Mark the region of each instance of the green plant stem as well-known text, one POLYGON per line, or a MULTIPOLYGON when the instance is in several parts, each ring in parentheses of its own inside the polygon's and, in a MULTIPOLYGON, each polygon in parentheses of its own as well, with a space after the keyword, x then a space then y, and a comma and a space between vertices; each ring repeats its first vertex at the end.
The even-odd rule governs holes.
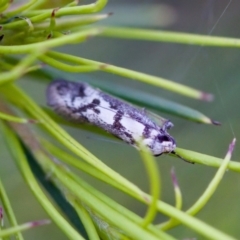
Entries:
MULTIPOLYGON (((67 194, 67 198, 75 198, 75 192, 71 193, 70 189, 65 187, 60 184, 63 180, 64 184, 63 185, 67 182, 68 184, 68 176, 77 184, 78 191, 82 191, 81 190, 83 184, 83 180, 79 179, 79 181, 75 179, 78 179, 74 175, 59 162, 55 160, 50 159, 42 149, 37 140, 29 131, 27 126, 25 125, 13 123, 8 124, 16 131, 24 143, 28 146, 32 153, 35 157, 38 162, 47 173, 51 172, 51 178, 59 187, 63 192, 63 194, 67 194), (58 174, 56 178, 54 174, 57 170, 59 174, 58 174)), ((109 217, 112 221, 113 216, 107 214, 104 207, 105 205, 108 207, 113 208, 114 212, 118 212, 122 217, 123 212, 121 207, 121 211, 118 211, 118 204, 113 205, 109 206, 111 199, 107 201, 102 201, 97 194, 93 194, 90 186, 84 188, 84 191, 88 191, 90 195, 87 199, 86 205, 90 202, 96 202, 96 198, 100 200, 102 205, 101 206, 94 204, 94 208, 96 212, 100 212, 108 219, 109 217)), ((148 225, 148 227, 154 235, 162 237, 160 239, 172 240, 175 239, 160 231, 159 231, 148 225)), ((142 222, 138 216, 137 225, 142 229, 144 229, 140 226, 142 222)), ((5 110, 8 113, 7 109, 1 106, 1 110, 5 110)), ((137 217, 131 216, 126 219, 131 219, 137 217)), ((14 144, 10 146, 15 149, 16 147, 14 144)), ((77 196, 79 200, 81 194, 77 196)), ((28 181, 32 181, 31 177, 28 181)), ((128 211, 128 215, 130 215, 130 211, 128 211)), ((128 227, 126 230, 129 231, 128 227)))
MULTIPOLYGON (((75 7, 70 7, 60 8, 55 14, 56 17, 59 17, 67 15, 75 15, 91 13, 95 13, 100 11, 104 8, 108 1, 109 0, 97 0, 96 2, 91 4, 75 7)), ((40 13, 37 16, 38 12, 36 11, 32 11, 32 16, 34 17, 30 17, 31 14, 27 13, 24 14, 25 17, 29 17, 29 20, 33 23, 41 22, 42 21, 48 18, 50 18, 53 11, 53 9, 48 9, 50 10, 45 10, 41 11, 44 13, 40 13)), ((11 29, 18 28, 18 29, 25 26, 25 22, 22 20, 19 21, 5 24, 3 29, 11 29)))
MULTIPOLYGON (((96 157, 81 145, 74 139, 70 136, 61 128, 50 118, 26 95, 17 87, 9 84, 3 89, 3 93, 7 94, 7 97, 10 97, 9 101, 13 101, 17 105, 21 105, 21 107, 29 112, 34 117, 44 123, 40 125, 45 128, 51 135, 64 145, 70 150, 78 156, 86 161, 91 165, 114 180, 117 181, 124 186, 128 186, 128 188, 133 190, 136 193, 142 198, 142 191, 136 186, 128 181, 120 175, 115 172, 110 168, 104 164, 96 157), (16 95, 18 97, 16 100, 16 95)), ((146 196, 145 200, 148 197, 146 196)))
POLYGON ((15 80, 25 73, 30 65, 36 60, 36 58, 45 53, 45 48, 41 47, 40 48, 34 51, 18 63, 11 71, 3 73, 0 74, 0 85, 7 83, 8 83, 15 80))
MULTIPOLYGON (((45 165, 44 169, 48 165, 47 169, 50 170, 51 168, 51 177, 54 181, 56 176, 56 183, 58 186, 60 182, 68 192, 70 191, 72 196, 76 197, 80 200, 84 202, 96 211, 100 212, 103 217, 108 219, 112 223, 110 224, 116 225, 122 229, 125 229, 129 235, 135 239, 143 240, 147 239, 152 240, 159 239, 147 231, 128 220, 111 208, 106 204, 103 204, 99 199, 95 198, 87 191, 82 188, 79 188, 78 184, 69 177, 63 174, 63 169, 61 166, 59 167, 53 165, 53 161, 44 156, 41 155, 35 151, 34 151, 40 163, 45 165)), ((35 192, 37 187, 35 179, 30 170, 26 160, 25 156, 20 154, 21 153, 21 147, 17 141, 16 137, 6 128, 7 137, 11 143, 11 147, 15 149, 16 159, 18 155, 18 163, 21 170, 24 176, 26 181, 32 185, 31 189, 33 190, 33 185, 35 192)), ((83 239, 79 237, 77 238, 72 236, 68 232, 70 239, 83 239)), ((38 193, 38 201, 43 198, 42 194, 38 193)), ((62 222, 61 228, 67 228, 62 222)), ((44 200, 45 204, 43 205, 49 204, 45 198, 44 200)), ((52 215, 53 220, 56 220, 54 215, 52 215)), ((65 191, 61 186, 60 188, 65 192, 65 191)), ((59 215, 56 219, 59 220, 59 215)))
POLYGON ((202 235, 206 237, 206 239, 219 240, 236 240, 235 238, 224 233, 219 230, 215 229, 209 225, 201 221, 196 218, 192 218, 190 215, 184 214, 179 210, 161 201, 158 205, 158 209, 164 214, 173 218, 179 221, 183 224, 189 227, 202 235))
POLYGON ((110 37, 130 39, 144 40, 151 41, 159 41, 177 43, 192 45, 208 46, 221 47, 233 47, 237 48, 240 47, 240 40, 236 38, 217 37, 213 36, 196 34, 183 33, 179 32, 164 31, 156 30, 150 30, 131 28, 106 27, 102 33, 103 36, 110 37))
MULTIPOLYGON (((113 200, 101 192, 97 190, 87 183, 82 179, 74 174, 70 172, 67 172, 68 176, 72 178, 73 180, 87 191, 96 197, 104 203, 113 209, 138 225, 141 226, 143 222, 143 219, 137 215, 126 208, 117 203, 113 200)), ((163 231, 161 231, 151 224, 147 225, 147 229, 153 233, 161 239, 167 239, 171 240, 175 239, 163 231)))
POLYGON ((52 51, 47 53, 47 56, 49 56, 53 58, 61 59, 65 61, 69 61, 78 64, 89 65, 93 65, 97 66, 102 65, 102 71, 103 71, 115 74, 132 79, 147 83, 148 84, 154 85, 165 89, 171 91, 190 97, 198 99, 211 100, 212 96, 197 90, 169 80, 158 77, 153 76, 135 71, 115 66, 87 59, 74 56, 57 52, 52 51))
MULTIPOLYGON (((69 28, 73 29, 73 28, 91 24, 97 22, 106 18, 110 15, 108 14, 100 14, 96 15, 92 15, 88 16, 88 15, 73 17, 66 19, 56 19, 56 24, 54 28, 55 31, 65 31, 69 30, 69 28)), ((49 22, 40 22, 42 23, 36 24, 34 25, 34 29, 37 30, 44 30, 49 27, 49 22)))
MULTIPOLYGON (((229 161, 231 156, 227 155, 223 161, 222 162, 220 166, 212 180, 209 184, 207 188, 204 192, 198 199, 195 204, 186 211, 189 215, 196 215, 208 202, 216 190, 228 166, 229 161)), ((159 227, 163 230, 167 230, 176 226, 180 223, 176 221, 170 221, 172 222, 162 223, 164 224, 159 224, 159 227)))
POLYGON ((44 42, 44 46, 43 44, 42 42, 38 43, 34 43, 25 45, 15 46, 0 46, 0 53, 3 54, 13 54, 28 53, 42 47, 43 45, 45 49, 50 48, 61 46, 67 44, 71 44, 78 43, 82 41, 84 41, 90 37, 91 37, 100 33, 100 30, 97 28, 91 28, 93 29, 86 30, 68 35, 64 35, 63 37, 54 39, 48 39, 50 40, 44 42))
MULTIPOLYGON (((126 188, 124 187, 116 181, 114 181, 109 177, 95 168, 94 168, 89 164, 85 162, 81 161, 77 158, 69 154, 65 151, 60 149, 44 139, 43 138, 41 142, 48 151, 59 159, 60 159, 65 163, 76 168, 85 172, 91 176, 92 176, 118 189, 119 189, 124 192, 126 191, 126 188)), ((128 192, 129 191, 125 192, 128 193, 128 192)))
POLYGON ((157 204, 158 200, 160 197, 160 176, 157 165, 155 160, 148 150, 144 147, 144 145, 140 143, 141 150, 140 153, 146 169, 147 171, 150 182, 151 196, 151 202, 149 203, 148 210, 141 225, 145 228, 151 223, 152 223, 157 213, 157 204))
MULTIPOLYGON (((85 80, 95 87, 99 88, 104 91, 133 103, 143 107, 143 106, 154 110, 158 110, 161 112, 165 112, 180 117, 200 123, 209 124, 217 124, 217 122, 211 119, 202 113, 196 110, 183 105, 154 95, 143 91, 138 91, 137 89, 133 89, 126 86, 118 85, 112 81, 112 83, 108 82, 106 83, 97 79, 89 78, 85 80)), ((49 80, 60 78, 66 79, 70 81, 76 81, 80 76, 73 75, 69 73, 53 69, 45 68, 39 71, 44 73, 49 80)), ((99 65, 100 69, 105 67, 103 65, 99 65)))
POLYGON ((11 121, 21 123, 29 123, 30 121, 29 119, 21 118, 13 116, 3 113, 0 112, 0 119, 8 121, 11 121))
POLYGON ((159 239, 148 231, 144 230, 141 226, 138 225, 126 218, 120 213, 119 213, 114 209, 112 209, 109 205, 104 203, 97 198, 96 198, 88 191, 83 188, 80 188, 78 184, 74 180, 68 176, 64 174, 62 169, 57 169, 55 168, 53 173, 60 183, 63 184, 66 189, 74 196, 78 199, 82 201, 93 211, 98 212, 102 218, 107 220, 110 224, 115 226, 121 229, 130 237, 134 239, 144 240, 149 239, 147 240, 159 239), (65 177, 63 178, 63 174, 65 177))
MULTIPOLYGON (((158 201, 158 210, 166 215, 171 217, 174 219, 178 219, 181 223, 186 225, 193 229, 197 232, 209 239, 216 239, 221 240, 234 239, 234 238, 223 233, 218 230, 213 228, 207 224, 204 223, 197 219, 192 217, 173 207, 161 201, 158 201)), ((106 200, 106 203, 108 203, 110 207, 112 203, 110 200, 106 200)), ((119 210, 120 212, 125 213, 125 211, 124 210, 120 208, 119 210)), ((88 187, 87 185, 86 189, 90 189, 89 185, 88 187)), ((141 201, 144 199, 142 199, 136 198, 141 201)), ((99 193, 97 196, 99 197, 99 193)))
MULTIPOLYGON (((4 209, 10 222, 12 226, 17 227, 18 225, 14 212, 12 208, 6 192, 2 183, 0 179, 0 198, 2 203, 4 207, 4 209)), ((22 236, 21 232, 16 232, 16 238, 19 240, 23 240, 23 236, 22 236)), ((0 228, 0 234, 2 230, 0 228)))
POLYGON ((5 240, 5 238, 22 231, 28 230, 34 227, 43 225, 44 224, 49 224, 49 221, 45 220, 41 220, 43 221, 38 221, 26 223, 15 227, 13 227, 6 229, 0 231, 0 237, 3 237, 5 240))
MULTIPOLYGON (((177 181, 174 169, 173 167, 171 170, 172 179, 174 187, 175 199, 175 205, 176 209, 177 209, 181 210, 182 208, 182 195, 178 184, 177 181)), ((170 218, 169 220, 165 222, 158 225, 160 229, 164 230, 167 229, 171 228, 171 226, 177 221, 173 218, 170 218)))
POLYGON ((197 214, 206 204, 209 200, 216 190, 225 173, 228 166, 229 160, 230 162, 230 158, 228 155, 222 162, 218 170, 212 180, 209 184, 207 188, 204 192, 198 199, 196 203, 190 208, 187 211, 188 214, 193 215, 197 214))
MULTIPOLYGON (((22 100, 25 107, 35 116, 47 122, 48 130, 50 132, 52 131, 56 133, 63 132, 57 138, 67 147, 80 156, 83 155, 84 159, 88 159, 89 163, 93 162, 92 163, 93 167, 96 167, 110 177, 112 177, 112 180, 117 182, 122 185, 128 190, 128 194, 145 203, 149 203, 151 200, 150 196, 145 193, 128 181, 107 167, 103 164, 99 162, 97 158, 93 156, 86 155, 85 149, 79 152, 82 147, 77 143, 75 143, 73 139, 69 139, 70 137, 60 129, 56 129, 55 124, 51 123, 51 119, 47 119, 43 112, 41 112, 39 108, 24 94, 20 90, 13 86, 8 85, 8 91, 10 90, 11 94, 18 98, 17 106, 22 100)), ((164 214, 177 220, 204 236, 210 239, 226 240, 235 239, 220 231, 217 230, 195 218, 192 217, 163 202, 158 201, 158 210, 164 214)), ((71 191, 78 191, 75 184, 72 186, 68 181, 65 187, 70 187, 71 191)), ((77 196, 81 199, 80 195, 85 194, 83 193, 77 196)), ((23 127, 27 125, 19 125, 23 127)), ((6 92, 6 86, 5 88, 5 94, 6 92)), ((10 100, 16 100, 15 99, 10 100)), ((30 144, 31 147, 31 141, 30 144)))
POLYGON ((88 213, 83 207, 82 205, 75 201, 68 198, 69 202, 74 206, 74 208, 79 216, 86 230, 89 237, 89 239, 94 240, 100 240, 100 239, 93 223, 88 213))
MULTIPOLYGON (((76 197, 80 199, 87 204, 91 209, 95 209, 96 212, 98 209, 102 210, 101 215, 105 218, 109 219, 109 220, 113 225, 120 222, 121 224, 117 225, 122 229, 127 229, 127 233, 131 229, 132 231, 136 228, 127 222, 121 223, 125 220, 120 216, 116 218, 117 214, 116 211, 112 211, 112 209, 108 207, 108 205, 104 207, 101 202, 96 199, 95 200, 91 199, 91 195, 85 191, 79 191, 79 187, 76 185, 75 181, 71 181, 69 177, 62 178, 62 176, 55 168, 54 174, 63 185, 69 190, 74 193, 76 197), (97 205, 97 210, 96 208, 97 205)), ((200 233, 202 235, 210 239, 227 240, 233 240, 234 238, 227 235, 218 230, 213 228, 207 224, 204 223, 199 220, 188 215, 169 205, 163 202, 159 201, 158 204, 158 209, 163 213, 176 219, 180 221, 186 225, 200 233)), ((140 236, 137 239, 150 239, 150 236, 147 237, 145 234, 140 236)), ((136 234, 135 236, 134 240, 136 238, 136 234)), ((142 232, 137 232, 140 233, 142 232)))
MULTIPOLYGON (((222 159, 204 154, 188 150, 180 148, 177 148, 176 151, 177 155, 178 154, 185 159, 191 162, 202 164, 208 166, 215 167, 219 168, 221 166, 223 159, 222 159)), ((236 161, 230 161, 228 164, 227 168, 231 170, 236 172, 240 172, 240 163, 236 161)), ((175 157, 177 156, 172 155, 175 157)))
POLYGON ((180 189, 178 185, 176 186, 174 186, 175 198, 175 207, 180 210, 182 209, 182 194, 180 189))
POLYGON ((72 66, 61 62, 47 56, 42 56, 38 58, 45 63, 51 66, 61 70, 63 71, 74 72, 90 72, 100 70, 101 66, 72 66))
POLYGON ((69 239, 76 240, 83 240, 83 238, 79 235, 77 231, 71 227, 69 223, 64 219, 51 203, 43 192, 39 186, 28 165, 26 157, 18 140, 13 132, 6 126, 2 125, 2 128, 5 134, 6 139, 11 152, 18 165, 21 172, 26 182, 37 199, 42 206, 51 218, 55 223, 64 233, 69 239))

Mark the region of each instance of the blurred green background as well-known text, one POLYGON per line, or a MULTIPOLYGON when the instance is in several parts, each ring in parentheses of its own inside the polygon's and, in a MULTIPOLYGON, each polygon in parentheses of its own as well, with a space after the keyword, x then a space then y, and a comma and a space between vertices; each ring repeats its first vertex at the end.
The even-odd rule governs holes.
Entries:
MULTIPOLYGON (((221 127, 197 124, 165 114, 158 113, 166 118, 171 119, 175 126, 170 132, 175 138, 179 147, 223 158, 230 142, 234 137, 239 138, 240 127, 239 123, 240 113, 239 109, 240 99, 239 93, 240 89, 239 79, 240 75, 240 58, 238 49, 205 47, 130 40, 119 40, 111 38, 97 37, 82 44, 63 47, 61 51, 162 77, 214 94, 215 98, 211 103, 202 102, 188 98, 134 81, 105 73, 73 74, 78 79, 82 81, 92 78, 108 82, 114 82, 128 86, 133 89, 139 89, 187 105, 204 113, 213 119, 222 122, 221 127)), ((111 0, 104 12, 114 12, 112 16, 105 20, 101 24, 157 29, 239 38, 240 34, 239 25, 240 17, 239 13, 240 2, 236 0, 174 1, 111 0)), ((66 127, 67 131, 108 165, 139 186, 145 191, 149 191, 146 173, 137 151, 133 148, 120 142, 108 141, 100 136, 78 129, 66 127)), ((164 155, 157 158, 162 180, 162 200, 174 205, 174 195, 170 175, 170 169, 174 166, 183 195, 184 210, 191 206, 205 189, 215 173, 217 169, 205 166, 188 164, 178 159, 164 155)), ((240 239, 240 208, 239 204, 240 196, 240 180, 239 173, 228 171, 213 197, 197 217, 215 227, 240 239)), ((33 220, 48 218, 41 207, 29 191, 6 149, 5 144, 1 138, 0 151, 0 174, 20 223, 33 220)), ((146 213, 146 207, 120 192, 89 178, 94 185, 125 206, 142 216, 146 213)), ((25 79, 18 80, 18 85, 24 88, 38 103, 46 107, 45 98, 46 81, 34 81, 34 79, 25 79)), ((56 239, 61 240, 67 238, 52 224, 25 232, 26 239, 56 239)), ((178 239, 186 239, 190 238, 205 239, 182 225, 170 231, 178 239)), ((238 141, 232 158, 237 161, 240 151, 238 141)), ((155 222, 160 222, 166 220, 165 216, 159 215, 155 222)), ((81 1, 82 5, 91 1, 81 1)))

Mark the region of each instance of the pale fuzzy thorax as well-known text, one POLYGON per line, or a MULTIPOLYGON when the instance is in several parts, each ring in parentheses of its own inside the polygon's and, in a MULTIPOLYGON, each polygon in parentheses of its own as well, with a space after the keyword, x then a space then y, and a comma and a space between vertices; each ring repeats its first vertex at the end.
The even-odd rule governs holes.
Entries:
POLYGON ((135 147, 137 147, 139 141, 141 140, 144 145, 156 156, 164 153, 168 153, 174 151, 176 144, 174 139, 166 131, 174 125, 167 119, 160 127, 142 110, 90 86, 85 83, 80 83, 70 82, 63 80, 58 80, 53 82, 48 86, 47 93, 47 104, 51 107, 59 114, 71 120, 82 122, 88 122, 102 128, 135 147))

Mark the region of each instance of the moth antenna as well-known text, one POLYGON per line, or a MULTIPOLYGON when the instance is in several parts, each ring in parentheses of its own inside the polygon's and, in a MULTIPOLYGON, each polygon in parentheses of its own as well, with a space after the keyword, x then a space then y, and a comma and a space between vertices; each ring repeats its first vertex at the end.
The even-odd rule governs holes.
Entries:
POLYGON ((173 154, 184 161, 189 163, 194 164, 194 162, 187 160, 182 157, 174 151, 170 152, 173 154))

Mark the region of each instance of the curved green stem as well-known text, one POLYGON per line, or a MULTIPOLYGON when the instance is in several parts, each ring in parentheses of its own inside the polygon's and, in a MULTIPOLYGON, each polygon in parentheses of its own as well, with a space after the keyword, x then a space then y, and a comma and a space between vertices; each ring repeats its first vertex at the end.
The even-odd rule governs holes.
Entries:
POLYGON ((206 35, 194 34, 168 31, 152 30, 130 28, 106 27, 101 35, 108 37, 122 38, 129 39, 145 40, 150 41, 157 41, 177 43, 192 45, 208 46, 221 47, 240 47, 240 40, 236 38, 218 37, 206 35))
POLYGON ((140 147, 141 151, 140 151, 145 167, 147 171, 150 182, 151 196, 151 202, 149 203, 148 210, 141 225, 145 228, 151 223, 152 223, 157 213, 157 204, 158 200, 160 197, 160 178, 158 168, 155 159, 151 156, 149 151, 140 143, 140 147))

